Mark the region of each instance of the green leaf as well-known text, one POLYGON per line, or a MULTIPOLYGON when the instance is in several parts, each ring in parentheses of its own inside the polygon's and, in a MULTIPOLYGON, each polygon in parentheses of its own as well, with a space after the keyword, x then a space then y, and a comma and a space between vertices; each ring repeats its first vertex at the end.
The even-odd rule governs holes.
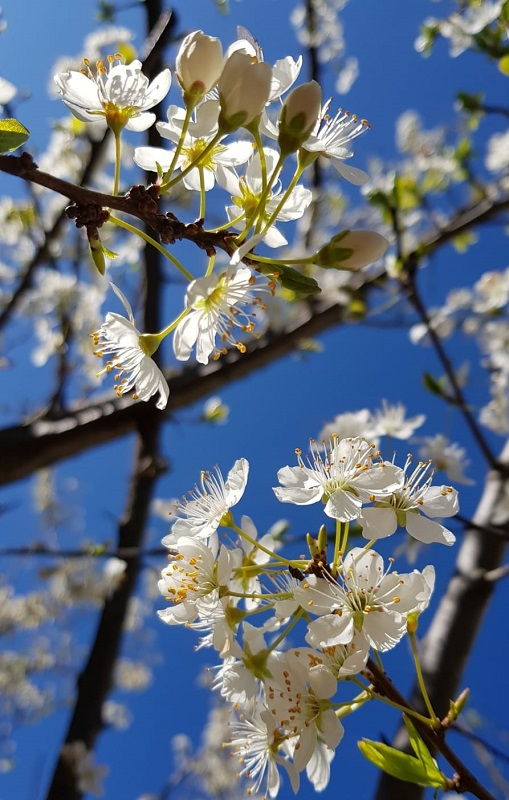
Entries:
POLYGON ((422 382, 425 388, 433 394, 443 397, 445 396, 445 382, 443 377, 439 379, 434 378, 429 372, 425 372, 422 378, 422 382))
POLYGON ((434 766, 431 772, 421 761, 414 757, 382 743, 364 739, 358 742, 359 749, 368 760, 383 771, 401 780, 423 786, 429 786, 435 788, 447 788, 449 783, 446 777, 434 766))
POLYGON ((423 765, 428 776, 434 777, 438 780, 442 778, 442 774, 438 768, 435 760, 432 756, 428 748, 408 716, 404 715, 403 720, 408 733, 411 746, 416 756, 423 765))
POLYGON ((501 72, 505 75, 509 75, 509 55, 504 55, 498 62, 498 67, 500 71, 501 72))
POLYGON ((30 132, 17 119, 10 118, 0 120, 0 153, 13 151, 22 145, 29 138, 30 132))
POLYGON ((472 231, 468 230, 454 237, 452 241, 453 246, 456 251, 461 254, 466 252, 470 246, 474 244, 478 241, 478 236, 472 231))

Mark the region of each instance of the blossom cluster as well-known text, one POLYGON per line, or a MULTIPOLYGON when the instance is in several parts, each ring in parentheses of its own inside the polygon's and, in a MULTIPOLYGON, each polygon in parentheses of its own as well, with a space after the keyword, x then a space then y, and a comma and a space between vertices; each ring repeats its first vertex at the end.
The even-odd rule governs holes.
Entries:
MULTIPOLYGON (((194 351, 198 363, 206 364, 233 347, 244 353, 246 336, 263 332, 267 299, 274 295, 278 283, 301 293, 320 291, 316 282, 276 257, 258 256, 253 249, 262 244, 273 250, 289 243, 280 227, 301 218, 312 202, 312 191, 300 181, 305 171, 320 157, 327 160, 341 177, 358 186, 368 180, 365 172, 344 162, 352 156, 350 142, 368 129, 368 122, 342 109, 334 113, 315 80, 295 86, 303 61, 289 56, 268 65, 259 44, 243 28, 224 54, 220 40, 196 30, 185 37, 176 56, 175 73, 184 105, 170 104, 167 110, 167 120, 156 122, 157 131, 170 147, 135 147, 134 164, 158 175, 157 188, 162 199, 179 185, 199 196, 199 219, 205 219, 208 194, 217 184, 230 198, 225 207, 226 223, 211 230, 231 229, 229 264, 215 267, 215 254, 210 256, 204 274, 198 278, 172 256, 167 256, 188 280, 183 312, 161 332, 148 334, 138 332, 127 300, 117 291, 127 311, 127 317, 110 312, 93 337, 97 355, 110 357, 102 372, 116 371, 116 391, 119 396, 133 389, 136 397, 144 401, 157 394, 159 408, 164 408, 169 396, 165 378, 151 358, 162 340, 172 332, 174 356, 186 362, 194 351), (288 180, 284 170, 295 156, 293 176, 288 180)), ((157 121, 151 109, 165 98, 172 84, 171 70, 165 69, 150 82, 143 74, 141 62, 134 60, 126 64, 120 52, 94 63, 85 58, 82 69, 59 72, 54 80, 63 102, 81 122, 108 124, 116 139, 114 193, 118 193, 120 168, 120 137, 123 130, 143 131, 157 121)), ((302 257, 302 265, 357 271, 380 258, 389 243, 378 232, 345 230, 315 252, 302 257)), ((89 242, 94 262, 102 275, 105 270, 105 255, 111 255, 95 232, 89 242)))
POLYGON ((167 565, 162 570, 159 587, 169 606, 157 613, 167 625, 183 625, 201 632, 200 647, 212 647, 220 658, 213 686, 233 708, 227 745, 242 763, 241 773, 254 791, 277 797, 283 769, 296 792, 303 770, 317 791, 325 788, 329 780, 330 764, 343 735, 342 718, 369 699, 369 691, 354 701, 344 694, 345 680, 358 680, 367 666, 371 651, 379 654, 394 648, 428 605, 434 586, 434 567, 399 573, 373 549, 374 542, 403 528, 420 542, 452 544, 455 536, 436 519, 454 515, 458 509, 457 492, 450 486, 434 486, 431 464, 422 462, 410 470, 410 457, 403 468, 383 459, 375 447, 362 437, 340 438, 334 435, 326 442, 311 442, 309 459, 297 450, 297 466, 284 466, 278 473, 279 485, 273 491, 281 502, 299 505, 321 504, 326 518, 335 520, 334 553, 328 553, 326 527, 322 525, 316 539, 308 534, 309 558, 288 559, 280 553, 282 542, 275 528, 259 538, 253 519, 244 514, 237 525, 232 510, 241 500, 248 482, 249 464, 243 457, 235 462, 225 480, 219 470, 202 473, 199 485, 177 504, 171 531, 162 541, 169 551, 167 565), (356 522, 368 544, 348 549, 349 527, 356 522), (304 644, 293 647, 291 633, 304 635, 304 644))

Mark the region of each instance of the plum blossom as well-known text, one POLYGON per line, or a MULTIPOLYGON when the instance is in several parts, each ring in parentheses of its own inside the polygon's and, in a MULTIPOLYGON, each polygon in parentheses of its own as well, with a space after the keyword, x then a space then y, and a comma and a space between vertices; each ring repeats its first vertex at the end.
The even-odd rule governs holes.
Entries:
POLYGON ((358 519, 363 531, 363 536, 369 540, 384 538, 393 534, 400 524, 412 537, 426 544, 434 542, 451 545, 456 541, 454 534, 438 522, 432 520, 437 517, 449 517, 455 515, 458 510, 457 491, 449 486, 432 486, 433 474, 432 462, 419 462, 411 474, 407 478, 407 472, 413 460, 409 455, 403 471, 405 478, 404 484, 391 495, 376 502, 374 506, 363 509, 358 519))
POLYGON ((328 701, 337 692, 337 681, 324 664, 319 653, 308 648, 287 650, 275 663, 271 663, 271 677, 265 681, 266 702, 281 732, 288 738, 295 766, 299 772, 304 769, 322 742, 332 751, 337 747, 343 736, 343 727, 328 701))
POLYGON ((393 648, 406 633, 406 614, 421 610, 430 595, 430 583, 418 570, 407 574, 385 571, 382 557, 372 550, 353 548, 344 559, 342 576, 338 582, 312 575, 303 582, 297 591, 302 607, 319 618, 308 624, 307 640, 315 647, 326 648, 350 644, 356 636, 360 651, 368 645, 382 652, 393 648))
POLYGON ((422 425, 426 419, 425 415, 420 414, 410 418, 406 418, 406 408, 400 403, 392 405, 383 400, 381 409, 374 412, 372 419, 372 423, 378 436, 388 436, 404 440, 410 438, 416 429, 422 425))
POLYGON ((135 131, 144 131, 155 122, 155 114, 147 113, 147 109, 154 107, 165 97, 169 90, 171 82, 171 73, 169 69, 163 69, 151 82, 142 72, 142 63, 136 59, 127 65, 121 62, 122 56, 118 55, 108 57, 106 65, 102 60, 96 61, 95 72, 85 58, 83 70, 79 72, 73 70, 57 74, 54 79, 63 101, 77 118, 86 122, 96 122, 104 118, 109 126, 117 132, 124 128, 135 131))
POLYGON ((464 474, 464 468, 470 463, 467 458, 465 449, 455 442, 452 442, 442 434, 437 434, 434 436, 424 437, 419 453, 420 458, 424 461, 431 460, 437 469, 445 472, 452 482, 468 485, 474 482, 464 474))
POLYGON ((233 334, 236 330, 248 333, 255 331, 256 313, 264 311, 266 307, 262 299, 263 294, 268 294, 272 291, 271 284, 264 278, 243 265, 236 267, 230 265, 228 269, 219 275, 215 274, 207 275, 191 282, 186 292, 186 307, 188 311, 176 328, 173 339, 173 347, 176 358, 180 360, 188 360, 193 347, 196 347, 196 358, 199 363, 207 364, 211 356, 215 358, 226 352, 225 345, 236 347, 242 353, 246 351, 246 346, 233 334), (216 338, 221 342, 220 348, 216 349, 216 338))
MULTIPOLYGON (((242 177, 228 173, 223 176, 217 175, 218 181, 232 196, 233 205, 226 208, 226 212, 234 228, 241 229, 242 225, 237 221, 240 216, 248 218, 257 207, 262 192, 263 184, 259 154, 255 153, 248 161, 245 173, 242 177)), ((287 222, 300 218, 311 203, 312 195, 310 190, 298 184, 290 193, 284 205, 277 215, 276 220, 287 222)), ((284 246, 288 242, 275 225, 271 225, 263 236, 264 243, 272 248, 284 246)), ((281 187, 277 184, 275 191, 270 193, 266 204, 262 222, 267 221, 271 216, 278 206, 283 194, 281 187)), ((278 151, 270 148, 264 148, 268 175, 273 172, 279 157, 278 151)))
MULTIPOLYGON (((216 177, 222 185, 228 179, 227 173, 233 175, 234 167, 246 162, 254 150, 251 142, 239 140, 228 144, 221 144, 226 134, 207 152, 199 166, 192 169, 181 179, 188 190, 201 191, 200 171, 202 172, 205 192, 213 189, 216 177)), ((218 128, 219 105, 217 100, 209 99, 197 106, 194 112, 174 167, 183 171, 192 162, 197 160, 217 134, 218 128)), ((172 165, 175 150, 167 150, 157 147, 142 146, 135 149, 134 162, 143 169, 156 172, 159 166, 165 173, 172 165)), ((157 122, 156 127, 161 136, 176 145, 180 142, 186 111, 182 108, 171 104, 167 111, 168 122, 157 122)))
POLYGON ((183 536, 179 541, 178 547, 170 552, 168 566, 163 569, 158 585, 159 590, 171 605, 169 608, 158 612, 159 617, 168 624, 190 624, 199 616, 208 617, 210 612, 215 609, 219 603, 221 587, 227 587, 232 575, 233 568, 240 563, 241 551, 237 549, 231 550, 223 546, 217 548, 217 542, 212 542, 210 548, 201 540, 183 536))
POLYGON ((121 291, 112 284, 113 289, 123 304, 128 315, 128 319, 114 312, 109 312, 99 330, 91 335, 95 349, 94 354, 98 356, 111 355, 112 357, 98 374, 99 376, 116 369, 115 390, 118 397, 135 388, 134 399, 149 400, 154 394, 158 394, 157 408, 162 409, 166 407, 169 395, 169 389, 165 377, 150 356, 144 339, 135 326, 133 313, 129 303, 121 291))
POLYGON ((360 514, 363 502, 368 502, 375 497, 380 498, 386 497, 401 487, 403 482, 403 474, 401 469, 388 462, 374 462, 374 446, 361 438, 339 439, 333 435, 329 442, 319 443, 311 441, 311 457, 306 464, 302 458, 301 450, 297 450, 298 467, 285 467, 278 471, 278 478, 283 487, 274 488, 275 496, 282 502, 287 502, 299 505, 308 505, 320 501, 325 502, 325 515, 344 522, 357 518, 360 514))
POLYGON ((183 537, 193 537, 207 540, 215 534, 219 525, 225 524, 229 516, 230 509, 238 503, 242 496, 246 487, 249 469, 249 464, 246 459, 240 458, 234 463, 225 481, 218 467, 213 474, 205 471, 201 473, 200 487, 196 486, 189 494, 189 499, 182 500, 178 505, 176 513, 180 515, 172 525, 171 533, 162 540, 163 546, 172 547, 178 544, 183 537))

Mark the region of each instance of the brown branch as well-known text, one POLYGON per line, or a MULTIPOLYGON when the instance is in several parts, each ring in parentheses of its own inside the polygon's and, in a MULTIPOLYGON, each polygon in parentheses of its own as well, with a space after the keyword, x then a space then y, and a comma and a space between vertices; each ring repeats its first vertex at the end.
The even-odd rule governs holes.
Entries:
MULTIPOLYGON (((26 424, 14 426, 0 431, 0 486, 28 476, 36 470, 100 444, 110 441, 135 430, 138 422, 152 414, 152 404, 133 400, 129 397, 118 398, 112 393, 91 403, 77 404, 61 417, 49 420, 41 416, 26 424)), ((246 376, 292 351, 301 339, 309 338, 342 320, 344 311, 337 305, 315 314, 295 329, 281 334, 269 334, 252 343, 244 356, 233 350, 220 360, 206 366, 194 365, 186 368, 177 376, 169 379, 171 392, 166 412, 156 412, 161 419, 173 411, 186 407, 231 382, 246 376)))
MULTIPOLYGON (((498 507, 503 500, 508 481, 500 472, 493 470, 488 474, 482 496, 473 519, 475 527, 466 532, 459 551, 455 572, 441 600, 421 647, 421 660, 425 682, 433 705, 439 716, 447 714, 450 699, 455 697, 459 689, 461 677, 490 602, 496 583, 489 580, 489 575, 500 568, 507 544, 501 537, 489 532, 498 507), (479 536, 478 527, 488 530, 479 536)), ((419 800, 423 791, 418 787, 400 782, 384 774, 380 780, 376 796, 377 800, 392 800, 395 796, 400 800, 419 800)), ((394 745, 402 750, 408 747, 406 732, 402 727, 394 739, 394 745)), ((509 464, 509 440, 500 455, 500 464, 509 464)), ((412 696, 412 704, 422 709, 419 690, 415 685, 412 696)))
MULTIPOLYGON (((24 272, 6 305, 0 311, 0 330, 5 327, 12 314, 16 309, 21 298, 26 291, 30 287, 37 267, 51 257, 51 246, 60 234, 67 220, 66 211, 62 210, 57 216, 50 229, 44 232, 43 240, 26 266, 24 272)), ((168 34, 170 27, 171 10, 163 14, 157 27, 148 37, 145 49, 144 69, 150 71, 160 45, 168 34)), ((96 141, 91 141, 89 155, 80 177, 79 184, 86 184, 91 180, 97 166, 104 154, 110 135, 108 128, 102 138, 96 141)))
MULTIPOLYGON (((139 571, 142 565, 140 551, 145 531, 155 484, 165 465, 159 454, 159 442, 162 419, 152 405, 149 412, 138 424, 136 454, 126 511, 118 530, 118 553, 131 550, 133 554, 127 560, 122 582, 105 602, 88 660, 77 682, 77 696, 65 739, 57 761, 46 800, 79 800, 83 796, 72 760, 66 757, 66 745, 82 741, 90 751, 103 727, 102 713, 103 705, 114 683, 114 673, 121 643, 130 600, 134 592, 139 571)), ((158 251, 145 250, 145 321, 149 329, 157 329, 160 323, 161 273, 158 251)), ((161 0, 146 0, 148 30, 161 29, 161 0)), ((151 69, 157 73, 161 70, 163 40, 158 36, 159 46, 151 69)), ((165 13, 166 22, 163 28, 168 33, 168 19, 165 13)), ((172 27, 176 24, 176 18, 171 16, 172 27)), ((149 78, 153 74, 146 69, 149 78)))
MULTIPOLYGON (((470 792, 481 800, 496 800, 475 777, 449 746, 445 740, 445 730, 434 730, 417 719, 412 718, 412 723, 429 746, 435 751, 440 752, 457 773, 457 784, 456 788, 458 792, 470 792)), ((383 673, 370 658, 367 665, 367 674, 377 692, 383 696, 409 709, 414 710, 412 705, 403 697, 384 673, 383 673)), ((400 799, 401 795, 395 793, 391 797, 400 799)), ((416 784, 407 784, 414 787, 416 784)))

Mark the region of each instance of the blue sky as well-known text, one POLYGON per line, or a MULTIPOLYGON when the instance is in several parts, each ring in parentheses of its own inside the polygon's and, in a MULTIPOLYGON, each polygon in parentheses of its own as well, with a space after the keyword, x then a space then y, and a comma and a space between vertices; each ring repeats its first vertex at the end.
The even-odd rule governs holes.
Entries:
MULTIPOLYGON (((293 449, 317 434, 323 424, 341 411, 378 407, 382 399, 404 402, 410 414, 425 413, 428 417, 423 434, 443 432, 465 445, 473 453, 470 475, 479 481, 484 471, 460 420, 438 399, 421 391, 422 372, 441 373, 431 350, 412 347, 404 330, 355 327, 326 332, 322 337, 323 353, 289 356, 221 392, 221 397, 232 409, 228 427, 200 427, 192 422, 201 409, 190 409, 165 426, 163 440, 174 469, 158 486, 159 497, 175 497, 192 487, 201 469, 218 463, 225 472, 240 455, 251 461, 251 480, 239 511, 253 515, 260 531, 282 516, 291 520, 296 531, 319 526, 315 509, 296 509, 278 504, 271 491, 278 468, 293 461, 293 449)), ((403 4, 397 0, 351 0, 343 15, 348 54, 360 60, 360 76, 347 97, 337 100, 372 123, 374 130, 357 141, 355 165, 363 167, 369 157, 394 158, 394 123, 399 114, 409 108, 418 109, 427 127, 451 121, 455 91, 462 89, 474 92, 489 88, 492 103, 503 102, 508 83, 479 57, 468 55, 451 61, 442 43, 427 61, 414 52, 413 42, 423 18, 446 7, 422 0, 403 4)), ((200 666, 216 662, 213 652, 194 653, 193 632, 167 628, 154 619, 147 624, 159 657, 150 689, 138 695, 117 695, 130 706, 135 721, 125 733, 106 732, 99 740, 96 758, 111 767, 105 793, 108 800, 134 800, 144 792, 157 792, 170 771, 169 737, 183 731, 198 741, 209 703, 209 694, 196 683, 200 666)), ((96 28, 94 2, 67 3, 6 0, 3 7, 9 30, 0 38, 1 74, 32 95, 18 109, 18 115, 32 132, 33 151, 44 148, 51 122, 63 114, 62 106, 45 92, 55 57, 79 52, 85 35, 96 28)), ((80 484, 76 505, 86 505, 81 528, 97 539, 114 537, 116 517, 122 513, 133 440, 129 438, 83 455, 58 467, 57 478, 62 486, 68 477, 78 477, 80 484)), ((246 26, 262 43, 267 61, 301 52, 287 19, 294 0, 233 0, 229 16, 220 16, 211 0, 176 1, 182 29, 201 28, 228 43, 234 38, 237 23, 246 26)), ((0 800, 40 800, 68 719, 66 709, 18 732, 17 770, 0 780, 0 800)), ((381 707, 356 714, 347 722, 345 739, 338 751, 326 797, 370 798, 377 774, 358 754, 355 740, 362 735, 372 738, 392 732, 396 719, 381 707)), ((452 286, 463 286, 485 270, 507 267, 503 238, 491 230, 489 249, 483 238, 460 259, 448 247, 439 254, 421 280, 429 304, 440 304, 452 286)), ((490 687, 504 684, 503 664, 508 649, 504 641, 496 658, 491 644, 499 638, 497 617, 490 613, 463 682, 473 687, 472 705, 497 726, 507 722, 497 695, 490 687), (489 687, 478 678, 489 659, 489 687)), ((439 571, 438 588, 444 586, 453 566, 456 548, 446 551, 434 545, 419 562, 433 561, 439 571)), ((6 520, 6 540, 15 541, 21 528, 33 534, 34 514, 19 505, 6 520)), ((37 378, 34 365, 17 362, 13 376, 5 374, 5 383, 15 377, 20 394, 37 378)), ((386 660, 389 671, 408 685, 405 669, 409 657, 404 644, 386 660)), ((458 363, 477 354, 456 337, 447 345, 458 363)), ((480 484, 461 490, 463 514, 472 514, 480 484)), ((142 14, 137 10, 121 13, 117 23, 142 30, 142 14)), ((84 645, 94 628, 94 614, 83 616, 77 638, 84 645)), ((26 505, 28 482, 7 489, 6 498, 26 505)), ((475 382, 468 390, 473 407, 485 402, 486 386, 475 382)), ((155 543, 166 529, 154 523, 150 541, 155 543)), ((300 798, 310 799, 314 792, 305 782, 300 798)), ((14 183, 2 177, 2 191, 11 192, 14 183)), ((326 76, 325 94, 333 90, 333 76, 326 76)), ((503 130, 500 121, 486 124, 486 130, 503 130)), ((284 800, 292 796, 287 785, 279 796, 284 800)), ((473 753, 460 742, 461 750, 470 760, 473 753)), ((398 453, 404 456, 408 443, 398 453)))

